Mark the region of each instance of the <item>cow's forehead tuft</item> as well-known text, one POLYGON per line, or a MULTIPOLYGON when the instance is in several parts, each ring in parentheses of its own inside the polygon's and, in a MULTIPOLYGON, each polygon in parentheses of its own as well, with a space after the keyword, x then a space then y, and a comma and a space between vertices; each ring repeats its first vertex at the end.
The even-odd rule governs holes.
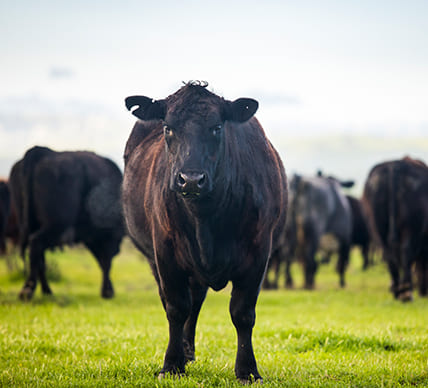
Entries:
POLYGON ((193 121, 216 121, 221 114, 224 103, 224 99, 209 91, 204 87, 196 85, 185 85, 175 93, 167 98, 167 115, 170 119, 180 123, 190 120, 193 121))
POLYGON ((192 104, 203 101, 208 102, 220 104, 223 100, 222 98, 215 94, 211 92, 205 87, 191 84, 187 84, 181 88, 173 94, 167 98, 167 102, 168 106, 171 106, 185 104, 192 104))

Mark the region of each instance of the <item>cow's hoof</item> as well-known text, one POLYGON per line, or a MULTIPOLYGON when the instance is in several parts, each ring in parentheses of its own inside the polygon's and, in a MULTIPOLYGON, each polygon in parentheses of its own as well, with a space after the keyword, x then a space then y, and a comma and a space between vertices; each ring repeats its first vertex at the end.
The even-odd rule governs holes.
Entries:
POLYGON ((399 297, 399 299, 403 302, 409 302, 413 301, 413 296, 412 291, 408 290, 409 291, 402 292, 399 297))
POLYGON ((238 378, 238 382, 242 384, 242 385, 257 384, 263 384, 263 380, 261 376, 259 376, 255 378, 252 376, 251 376, 247 378, 238 378))
POLYGON ((102 298, 107 299, 112 299, 114 296, 114 290, 112 289, 105 289, 107 290, 102 290, 102 293, 101 294, 102 298))
POLYGON ((42 288, 42 290, 43 294, 48 295, 52 295, 53 293, 51 289, 49 288, 42 288))
POLYGON ((168 377, 173 378, 182 378, 180 377, 186 373, 183 372, 176 372, 172 371, 168 372, 163 372, 161 371, 158 375, 158 380, 162 380, 168 377))
POLYGON ((185 359, 185 363, 191 362, 195 361, 195 353, 194 346, 190 345, 188 341, 187 340, 183 340, 183 344, 185 359))
POLYGON ((31 287, 26 286, 20 291, 19 295, 19 299, 22 301, 27 302, 25 301, 30 301, 32 298, 34 291, 31 287))

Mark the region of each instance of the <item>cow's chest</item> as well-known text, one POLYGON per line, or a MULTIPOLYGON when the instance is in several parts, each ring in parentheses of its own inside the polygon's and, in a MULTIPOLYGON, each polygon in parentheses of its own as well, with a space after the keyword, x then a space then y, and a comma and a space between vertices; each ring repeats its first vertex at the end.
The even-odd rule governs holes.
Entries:
POLYGON ((177 260, 182 263, 184 268, 187 272, 215 290, 223 289, 231 277, 235 267, 240 260, 239 253, 239 242, 234 234, 226 235, 217 231, 207 230, 201 230, 197 228, 194 233, 183 235, 182 238, 186 242, 184 244, 180 243, 176 248, 177 260))

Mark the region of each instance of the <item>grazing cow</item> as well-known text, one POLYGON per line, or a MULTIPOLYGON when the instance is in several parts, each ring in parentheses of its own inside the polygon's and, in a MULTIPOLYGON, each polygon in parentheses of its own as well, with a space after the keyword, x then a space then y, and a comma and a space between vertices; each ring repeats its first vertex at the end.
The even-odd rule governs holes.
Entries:
POLYGON ((7 182, 3 181, 0 181, 0 255, 4 255, 6 252, 6 233, 8 222, 10 215, 11 205, 9 188, 7 182))
POLYGON ((52 294, 45 275, 45 250, 68 244, 82 242, 93 253, 103 272, 102 294, 103 298, 111 298, 114 294, 113 288, 109 275, 112 259, 119 251, 119 247, 124 234, 124 228, 120 203, 120 194, 122 174, 118 167, 110 160, 99 156, 91 152, 56 152, 48 148, 36 146, 27 151, 23 158, 12 167, 9 180, 13 200, 16 206, 20 230, 20 241, 21 253, 24 257, 27 246, 29 245, 30 273, 19 296, 24 300, 31 299, 39 277, 43 293, 52 294))
POLYGON ((7 240, 10 241, 13 247, 17 247, 19 240, 19 235, 18 222, 16 212, 16 208, 13 203, 11 198, 9 184, 7 181, 0 181, 0 255, 5 255, 7 252, 7 240))
POLYGON ((286 204, 286 175, 280 159, 254 115, 259 104, 253 99, 241 98, 231 102, 208 91, 205 84, 190 82, 165 99, 156 101, 149 97, 133 96, 126 99, 127 109, 138 106, 132 113, 140 119, 135 125, 126 146, 123 191, 124 214, 130 236, 138 248, 147 256, 158 284, 160 296, 169 322, 169 342, 160 376, 170 373, 184 373, 186 362, 194 359, 194 341, 197 318, 209 287, 219 291, 231 280, 233 285, 229 311, 238 336, 238 347, 234 374, 241 381, 261 380, 252 348, 252 332, 255 321, 255 307, 267 263, 278 235, 285 222, 286 204))
POLYGON ((412 267, 415 263, 419 279, 419 292, 422 296, 427 295, 428 289, 428 167, 422 162, 407 157, 401 160, 397 160, 381 163, 373 167, 369 174, 364 187, 363 203, 369 217, 371 227, 382 247, 384 258, 388 265, 392 281, 391 289, 395 297, 403 301, 408 301, 412 300, 413 283, 412 278, 412 267))
MULTIPOLYGON (((290 206, 290 214, 293 214, 293 219, 288 222, 295 229, 294 250, 296 256, 303 261, 305 276, 305 288, 310 289, 314 288, 314 280, 318 265, 315 259, 315 255, 320 246, 321 236, 331 235, 337 240, 339 255, 336 269, 339 274, 341 287, 345 287, 345 272, 349 259, 352 228, 352 215, 349 203, 341 190, 341 185, 339 181, 330 177, 306 177, 295 175, 290 183, 290 196, 293 200, 290 206)), ((348 188, 349 183, 345 183, 348 188)))

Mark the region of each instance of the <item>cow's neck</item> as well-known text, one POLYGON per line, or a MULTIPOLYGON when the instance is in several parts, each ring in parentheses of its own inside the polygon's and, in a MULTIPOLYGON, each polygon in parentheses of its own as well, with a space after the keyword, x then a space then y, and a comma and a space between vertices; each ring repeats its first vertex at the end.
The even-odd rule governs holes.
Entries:
POLYGON ((212 266, 214 246, 213 242, 212 229, 209 222, 206 220, 197 220, 195 227, 196 237, 197 242, 199 250, 199 257, 201 264, 204 268, 209 270, 212 266))
POLYGON ((213 270, 216 264, 215 253, 215 242, 221 233, 222 225, 219 225, 221 217, 222 209, 213 210, 206 202, 200 206, 196 203, 192 203, 191 206, 185 206, 186 219, 187 227, 184 227, 189 235, 190 240, 194 239, 197 247, 197 252, 194 252, 196 256, 195 258, 199 263, 204 271, 209 271, 213 270))

